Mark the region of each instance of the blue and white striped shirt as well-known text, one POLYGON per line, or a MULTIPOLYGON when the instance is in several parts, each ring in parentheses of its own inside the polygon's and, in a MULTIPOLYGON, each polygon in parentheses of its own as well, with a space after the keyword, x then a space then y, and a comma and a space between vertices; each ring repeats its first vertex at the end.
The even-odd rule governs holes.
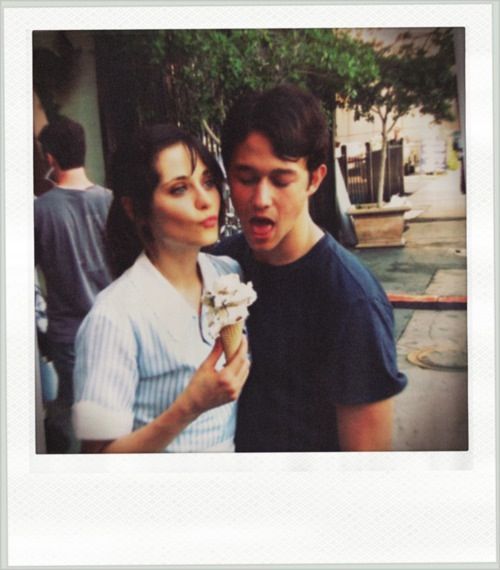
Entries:
MULTIPOLYGON (((200 317, 182 296, 142 253, 132 267, 98 295, 94 306, 81 325, 76 340, 76 359, 74 375, 75 393, 75 404, 73 408, 73 421, 77 438, 84 440, 106 440, 115 439, 149 423, 169 407, 186 387, 197 369, 210 352, 214 343, 208 332, 205 308, 200 317)), ((170 452, 221 451, 233 451, 237 403, 232 402, 203 413, 180 433, 164 450, 170 452)), ((218 276, 229 273, 242 273, 239 264, 229 257, 217 257, 200 252, 198 260, 205 288, 209 288, 218 276)))

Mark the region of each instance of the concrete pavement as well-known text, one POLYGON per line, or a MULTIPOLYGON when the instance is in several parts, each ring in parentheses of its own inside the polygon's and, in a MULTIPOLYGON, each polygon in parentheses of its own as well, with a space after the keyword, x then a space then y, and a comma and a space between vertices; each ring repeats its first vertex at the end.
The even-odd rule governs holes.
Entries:
MULTIPOLYGON (((441 451, 464 450, 468 449, 467 368, 467 310, 431 310, 395 308, 396 334, 399 367, 409 378, 408 386, 395 400, 394 449, 404 451, 441 451)), ((407 244, 402 248, 382 248, 370 250, 353 250, 380 280, 387 292, 444 295, 466 295, 466 197, 460 191, 459 171, 448 171, 440 175, 406 177, 405 184, 412 210, 405 235, 407 244)))
POLYGON ((422 211, 414 221, 419 222, 443 220, 464 219, 466 215, 466 195, 460 193, 460 169, 431 175, 414 175, 405 177, 405 191, 408 195, 413 209, 422 211))

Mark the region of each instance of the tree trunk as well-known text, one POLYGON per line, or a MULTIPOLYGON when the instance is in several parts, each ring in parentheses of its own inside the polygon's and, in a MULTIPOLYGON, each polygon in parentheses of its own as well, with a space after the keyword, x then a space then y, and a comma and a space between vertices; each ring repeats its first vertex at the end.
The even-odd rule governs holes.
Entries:
POLYGON ((382 207, 384 200, 384 186, 386 165, 387 149, 387 139, 386 126, 384 122, 383 126, 382 135, 381 159, 380 166, 380 174, 378 183, 377 196, 377 203, 378 207, 382 207))

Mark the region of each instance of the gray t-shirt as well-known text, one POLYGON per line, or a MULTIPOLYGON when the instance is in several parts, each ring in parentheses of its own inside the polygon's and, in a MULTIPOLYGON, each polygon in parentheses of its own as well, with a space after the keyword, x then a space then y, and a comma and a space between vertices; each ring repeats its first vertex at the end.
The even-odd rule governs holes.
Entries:
POLYGON ((81 322, 91 307, 98 292, 107 286, 111 281, 111 275, 105 259, 104 244, 104 236, 106 221, 112 198, 112 191, 96 185, 83 190, 78 190, 56 187, 34 200, 35 248, 35 264, 39 266, 44 276, 47 293, 48 337, 51 341, 72 343, 81 322))

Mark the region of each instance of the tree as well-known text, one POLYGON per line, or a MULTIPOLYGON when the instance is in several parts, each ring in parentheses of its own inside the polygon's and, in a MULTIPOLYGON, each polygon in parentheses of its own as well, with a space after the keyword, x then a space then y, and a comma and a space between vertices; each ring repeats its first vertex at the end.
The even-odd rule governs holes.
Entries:
POLYGON ((125 76, 128 88, 123 89, 123 97, 136 99, 138 124, 158 120, 157 97, 153 92, 160 90, 166 102, 166 119, 197 132, 202 124, 209 125, 214 130, 223 123, 228 107, 247 90, 262 90, 283 82, 292 82, 309 88, 322 100, 325 110, 332 116, 336 105, 344 105, 348 98, 357 93, 361 85, 374 80, 377 68, 373 50, 363 42, 340 30, 322 29, 248 30, 175 30, 96 32, 96 39, 117 72, 117 80, 125 76), (152 78, 162 77, 160 83, 152 78))
MULTIPOLYGON (((376 76, 377 66, 372 48, 345 31, 326 29, 171 30, 131 31, 95 31, 97 71, 101 105, 101 123, 108 157, 121 141, 126 141, 135 127, 154 122, 172 122, 203 136, 204 142, 217 154, 220 129, 228 110, 239 97, 249 90, 263 90, 285 82, 297 84, 308 88, 319 97, 328 116, 334 133, 335 106, 342 106, 351 95, 356 94, 362 84, 372 82, 376 76)), ((336 225, 334 168, 330 168, 330 176, 311 200, 311 211, 320 224, 335 234, 336 225)), ((333 165, 333 151, 327 162, 333 165)))
POLYGON ((376 79, 360 88, 347 102, 348 107, 354 110, 355 121, 364 118, 372 123, 378 117, 381 127, 381 161, 379 181, 377 192, 377 204, 382 207, 388 137, 400 118, 417 109, 422 114, 431 114, 436 122, 453 119, 452 105, 456 95, 456 83, 454 67, 453 29, 436 29, 427 33, 407 32, 400 34, 392 44, 384 45, 379 42, 370 42, 378 68, 376 79))

